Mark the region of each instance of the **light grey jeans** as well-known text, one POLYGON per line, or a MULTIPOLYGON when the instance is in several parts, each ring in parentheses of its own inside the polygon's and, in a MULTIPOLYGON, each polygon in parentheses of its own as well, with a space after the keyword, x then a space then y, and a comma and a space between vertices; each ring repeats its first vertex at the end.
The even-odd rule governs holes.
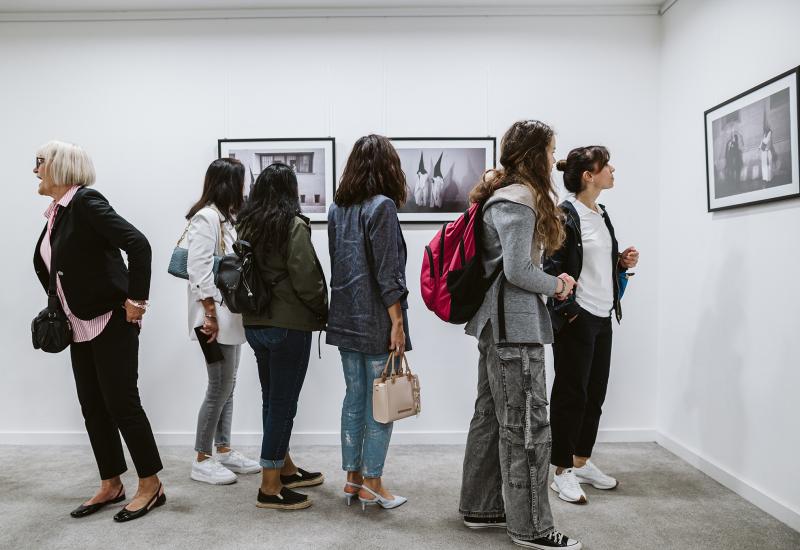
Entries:
POLYGON ((210 455, 212 454, 212 446, 215 442, 217 447, 224 446, 230 446, 233 406, 233 397, 241 351, 241 345, 230 345, 220 344, 224 360, 207 365, 208 384, 205 396, 198 415, 195 450, 210 455))
POLYGON ((531 540, 547 535, 553 530, 553 519, 548 497, 548 480, 551 446, 550 428, 546 408, 547 403, 545 379, 544 349, 542 345, 508 345, 496 347, 490 322, 486 324, 479 339, 479 353, 478 394, 468 436, 463 469, 460 509, 461 515, 479 518, 506 516, 508 533, 516 538, 531 540))

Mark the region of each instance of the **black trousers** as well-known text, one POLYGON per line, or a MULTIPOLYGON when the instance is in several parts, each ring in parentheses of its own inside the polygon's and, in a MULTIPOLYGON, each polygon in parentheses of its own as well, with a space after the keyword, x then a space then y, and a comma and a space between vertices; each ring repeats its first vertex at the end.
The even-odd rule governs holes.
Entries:
POLYGON ((555 376, 550 403, 552 442, 551 463, 558 467, 573 468, 573 456, 591 457, 597 434, 609 377, 612 342, 612 326, 610 317, 597 317, 582 309, 577 318, 571 323, 566 324, 555 336, 553 347, 555 376))
POLYGON ((90 342, 73 343, 70 350, 73 370, 79 400, 86 427, 98 467, 101 479, 110 479, 127 471, 120 435, 124 438, 138 474, 140 478, 152 476, 162 469, 160 457, 148 419, 141 405, 137 384, 138 376, 138 327, 126 321, 124 309, 117 309, 114 313, 102 333, 90 342))

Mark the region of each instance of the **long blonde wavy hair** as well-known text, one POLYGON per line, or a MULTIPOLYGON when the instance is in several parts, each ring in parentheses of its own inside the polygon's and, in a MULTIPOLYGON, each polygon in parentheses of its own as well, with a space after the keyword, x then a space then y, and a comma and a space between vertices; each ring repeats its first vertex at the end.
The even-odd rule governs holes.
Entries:
POLYGON ((554 136, 554 131, 550 126, 537 120, 526 120, 516 122, 508 129, 501 141, 500 168, 487 170, 470 194, 470 201, 480 203, 488 199, 498 189, 516 183, 527 185, 532 191, 536 212, 535 243, 544 249, 546 255, 551 255, 560 248, 565 238, 563 223, 563 216, 557 205, 558 196, 552 181, 547 148, 554 136))

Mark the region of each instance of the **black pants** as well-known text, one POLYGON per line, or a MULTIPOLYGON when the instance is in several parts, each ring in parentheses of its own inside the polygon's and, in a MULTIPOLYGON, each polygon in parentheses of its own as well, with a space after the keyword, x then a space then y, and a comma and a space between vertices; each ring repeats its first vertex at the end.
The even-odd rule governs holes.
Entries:
POLYGON ((160 457, 148 419, 141 405, 137 386, 138 374, 138 327, 126 321, 124 309, 117 309, 114 313, 102 333, 90 342, 72 343, 70 351, 77 392, 86 427, 98 467, 101 479, 109 479, 121 474, 127 470, 120 436, 121 432, 140 478, 152 476, 162 469, 160 457))
POLYGON ((609 376, 612 342, 611 317, 597 317, 582 309, 577 318, 571 323, 566 324, 556 335, 553 347, 555 376, 550 403, 552 442, 551 463, 558 467, 573 468, 573 455, 590 458, 595 443, 609 376))

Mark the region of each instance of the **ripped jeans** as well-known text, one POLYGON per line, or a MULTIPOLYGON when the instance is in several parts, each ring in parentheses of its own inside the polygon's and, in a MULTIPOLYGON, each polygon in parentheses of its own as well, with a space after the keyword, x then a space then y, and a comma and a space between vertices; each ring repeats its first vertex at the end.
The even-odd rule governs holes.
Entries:
POLYGON ((373 416, 372 399, 373 381, 381 376, 388 358, 388 353, 376 355, 368 355, 339 347, 346 386, 346 392, 342 407, 341 424, 342 466, 346 472, 361 472, 365 477, 374 478, 382 476, 384 464, 388 449, 393 427, 392 423, 383 424, 376 421, 373 416))
POLYGON ((466 446, 460 504, 460 514, 480 518, 506 516, 508 534, 520 539, 530 540, 547 535, 553 530, 553 519, 548 497, 548 480, 551 446, 550 428, 546 408, 547 403, 545 377, 544 347, 540 345, 508 345, 497 347, 494 342, 491 323, 487 323, 479 339, 479 353, 478 394, 466 446))

